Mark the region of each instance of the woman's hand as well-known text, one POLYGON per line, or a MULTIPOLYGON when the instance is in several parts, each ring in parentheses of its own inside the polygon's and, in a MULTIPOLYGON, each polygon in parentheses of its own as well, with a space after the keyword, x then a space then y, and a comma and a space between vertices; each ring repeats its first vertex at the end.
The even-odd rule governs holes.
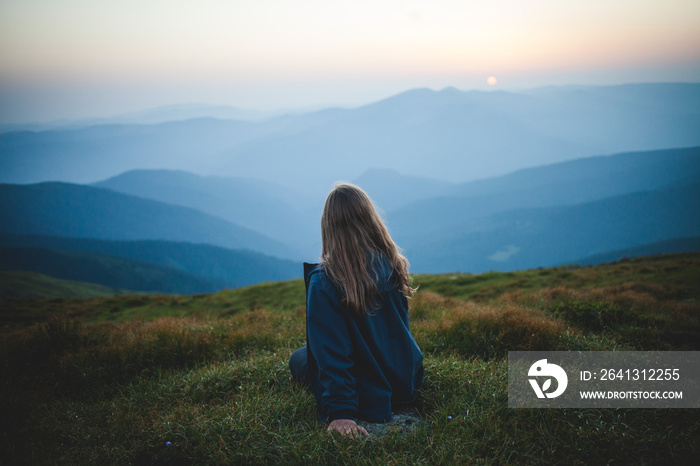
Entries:
POLYGON ((348 436, 352 438, 357 438, 362 435, 367 436, 369 435, 367 431, 361 426, 357 425, 355 421, 350 419, 337 419, 331 422, 327 430, 330 432, 336 431, 344 436, 348 436))

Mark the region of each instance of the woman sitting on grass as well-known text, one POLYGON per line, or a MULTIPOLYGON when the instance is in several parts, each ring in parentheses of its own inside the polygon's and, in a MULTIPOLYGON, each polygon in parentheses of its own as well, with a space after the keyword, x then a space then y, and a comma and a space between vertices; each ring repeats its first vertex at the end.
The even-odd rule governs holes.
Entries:
POLYGON ((407 297, 415 291, 411 286, 407 259, 400 253, 368 196, 359 187, 349 184, 338 184, 331 192, 326 201, 322 217, 322 264, 304 264, 307 306, 307 345, 295 351, 290 358, 289 365, 293 379, 309 384, 316 399, 321 422, 330 421, 329 430, 353 437, 368 433, 355 423, 358 418, 371 422, 386 422, 392 418, 392 406, 413 402, 423 381, 423 356, 409 329, 407 297))

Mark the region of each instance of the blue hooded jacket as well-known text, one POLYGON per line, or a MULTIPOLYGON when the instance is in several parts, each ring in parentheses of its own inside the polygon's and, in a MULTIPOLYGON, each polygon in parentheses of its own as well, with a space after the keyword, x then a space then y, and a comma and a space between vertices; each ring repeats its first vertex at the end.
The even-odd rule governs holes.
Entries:
POLYGON ((392 416, 391 405, 414 401, 423 380, 423 356, 409 329, 407 299, 396 287, 388 261, 380 255, 375 262, 374 269, 379 278, 377 285, 379 289, 378 308, 361 315, 351 311, 344 306, 337 288, 330 280, 321 265, 304 263, 307 309, 307 351, 309 379, 319 410, 320 420, 349 419, 361 418, 371 422, 387 422, 392 416))

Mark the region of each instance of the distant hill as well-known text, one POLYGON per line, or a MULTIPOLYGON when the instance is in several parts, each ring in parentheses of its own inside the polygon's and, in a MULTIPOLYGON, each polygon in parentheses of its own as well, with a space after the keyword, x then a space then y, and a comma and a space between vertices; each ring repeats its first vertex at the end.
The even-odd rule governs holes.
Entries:
MULTIPOLYGON (((158 241, 110 241, 90 239, 63 238, 33 235, 13 235, 0 233, 0 246, 7 248, 37 248, 112 256, 116 258, 153 264, 166 268, 171 272, 175 271, 196 278, 205 284, 200 286, 196 280, 188 282, 181 288, 167 288, 181 293, 194 292, 205 292, 210 289, 234 288, 267 281, 278 281, 301 277, 302 270, 300 262, 279 259, 251 251, 225 249, 211 245, 158 241)), ((61 274, 60 268, 51 274, 65 279, 69 275, 61 274)), ((144 267, 135 262, 134 266, 144 267)), ((39 270, 34 267, 29 270, 39 270)), ((87 260, 91 260, 88 254, 87 260)))
POLYGON ((700 172, 700 147, 666 148, 662 150, 627 152, 608 155, 585 157, 573 160, 519 170, 502 176, 459 184, 453 194, 462 197, 517 192, 521 195, 536 190, 541 192, 539 205, 569 204, 643 190, 663 188, 680 182, 688 184, 695 182, 700 172))
POLYGON ((422 200, 452 194, 458 185, 452 183, 421 177, 401 175, 398 171, 386 169, 371 169, 351 181, 366 191, 376 205, 385 212, 391 211, 422 200))
POLYGON ((116 115, 111 117, 104 117, 50 121, 39 123, 17 124, 0 124, 0 134, 10 132, 64 130, 85 128, 91 126, 122 124, 154 124, 195 119, 210 118, 249 121, 259 121, 283 114, 283 112, 263 112, 222 105, 194 104, 174 104, 116 115))
POLYGON ((456 185, 449 194, 431 199, 425 199, 387 213, 390 226, 398 234, 413 236, 463 231, 463 225, 476 219, 511 210, 572 205, 589 202, 636 192, 656 190, 695 183, 700 175, 700 147, 691 148, 617 154, 609 156, 590 157, 539 167, 521 170, 508 175, 456 185))
POLYGON ((441 229, 437 224, 432 232, 424 234, 398 233, 394 236, 407 253, 415 272, 457 271, 478 272, 493 270, 512 270, 554 265, 585 257, 666 240, 700 236, 700 183, 666 190, 634 193, 576 205, 533 209, 519 209, 464 221, 457 226, 441 229))
POLYGON ((250 122, 203 118, 147 125, 139 124, 110 124, 71 129, 57 129, 40 132, 23 131, 0 134, 0 182, 11 183, 35 183, 43 181, 62 181, 76 183, 88 183, 98 181, 132 169, 186 169, 200 173, 213 170, 209 162, 214 155, 243 141, 272 133, 278 128, 258 125, 250 122))
POLYGON ((223 105, 197 104, 173 104, 119 115, 109 118, 93 121, 88 120, 86 123, 93 124, 112 124, 116 123, 145 124, 154 124, 167 122, 180 121, 203 118, 210 118, 249 121, 263 120, 274 115, 274 114, 223 105))
POLYGON ((133 170, 94 184, 93 186, 148 199, 191 208, 220 217, 228 221, 254 230, 283 243, 300 245, 314 242, 319 234, 317 230, 317 218, 312 218, 308 211, 302 195, 290 189, 251 179, 215 177, 203 177, 188 172, 168 170, 133 170))
POLYGON ((290 248, 249 229, 235 225, 222 219, 191 209, 126 195, 104 189, 63 183, 42 183, 35 185, 0 185, 0 231, 15 234, 34 234, 67 237, 120 240, 139 240, 156 239, 211 244, 233 249, 248 249, 282 257, 291 257, 295 255, 290 248))
MULTIPOLYGON (((21 271, 0 271, 0 299, 17 298, 61 298, 68 297, 87 298, 128 294, 135 294, 127 290, 120 290, 92 283, 88 283, 59 279, 33 272, 21 271)), ((29 316, 24 316, 25 320, 29 316)))
POLYGON ((700 252, 700 236, 693 238, 681 238, 669 240, 623 249, 576 260, 569 263, 581 265, 595 265, 614 262, 627 258, 665 254, 696 252, 700 252))
POLYGON ((128 289, 136 291, 169 293, 188 294, 219 291, 225 287, 221 284, 216 284, 182 271, 149 263, 120 258, 103 254, 61 251, 37 248, 12 248, 2 247, 0 251, 0 270, 11 271, 29 271, 61 279, 97 284, 116 289, 128 289))

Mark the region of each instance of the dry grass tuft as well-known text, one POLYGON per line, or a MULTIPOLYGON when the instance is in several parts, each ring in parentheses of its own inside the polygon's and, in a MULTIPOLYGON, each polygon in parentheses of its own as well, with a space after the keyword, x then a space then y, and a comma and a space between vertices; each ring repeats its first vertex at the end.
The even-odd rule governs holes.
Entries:
POLYGON ((537 309, 528 308, 512 303, 502 303, 498 305, 485 305, 445 298, 431 292, 419 292, 411 303, 412 329, 419 344, 425 351, 432 352, 448 350, 467 356, 488 359, 505 356, 508 351, 520 351, 553 350, 560 349, 560 338, 567 330, 564 324, 537 309))
POLYGON ((503 302, 519 303, 532 308, 539 308, 549 315, 562 319, 567 323, 584 331, 610 333, 621 343, 630 345, 632 349, 662 350, 675 349, 698 350, 699 346, 696 336, 700 331, 700 303, 694 300, 679 300, 673 297, 678 295, 677 291, 666 286, 652 283, 626 282, 615 286, 578 289, 562 287, 545 288, 533 293, 514 292, 501 297, 503 302))

